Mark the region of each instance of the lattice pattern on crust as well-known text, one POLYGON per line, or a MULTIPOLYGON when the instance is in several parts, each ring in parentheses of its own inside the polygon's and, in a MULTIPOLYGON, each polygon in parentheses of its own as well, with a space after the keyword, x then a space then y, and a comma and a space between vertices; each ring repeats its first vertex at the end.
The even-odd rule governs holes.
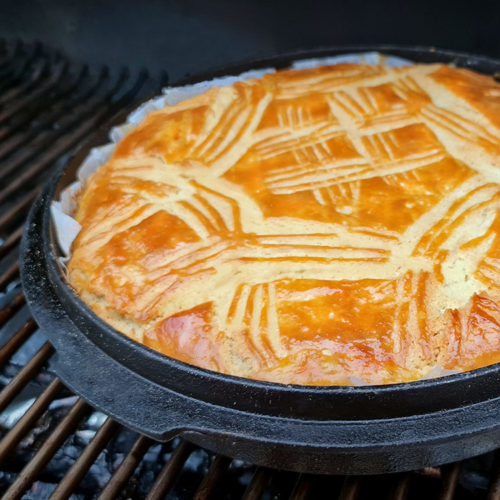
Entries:
POLYGON ((77 216, 83 228, 77 239, 69 268, 71 284, 96 312, 125 333, 154 348, 185 361, 237 375, 291 383, 322 384, 350 382, 352 375, 374 384, 419 379, 438 364, 453 369, 467 369, 500 361, 499 307, 500 293, 500 244, 498 240, 500 195, 500 133, 496 111, 500 107, 500 86, 485 77, 439 65, 420 65, 401 68, 347 64, 300 71, 286 71, 212 90, 203 95, 151 114, 119 144, 113 158, 91 178, 81 199, 77 216))

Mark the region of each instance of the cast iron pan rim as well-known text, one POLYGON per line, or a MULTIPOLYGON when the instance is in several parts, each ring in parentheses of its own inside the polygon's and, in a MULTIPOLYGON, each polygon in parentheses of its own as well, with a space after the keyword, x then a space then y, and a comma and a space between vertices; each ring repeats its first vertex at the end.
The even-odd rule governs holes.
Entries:
MULTIPOLYGON (((355 386, 322 386, 290 385, 254 380, 220 373, 197 367, 169 357, 151 349, 127 337, 99 318, 75 293, 62 276, 54 257, 54 246, 47 237, 49 227, 43 226, 43 240, 45 255, 51 276, 56 282, 58 288, 85 317, 99 330, 104 331, 106 336, 118 344, 134 350, 157 363, 162 364, 207 380, 216 380, 246 388, 251 387, 263 391, 294 391, 298 395, 302 393, 331 394, 348 393, 360 396, 417 389, 426 390, 437 385, 443 386, 486 377, 498 372, 500 368, 499 363, 474 370, 438 378, 418 381, 383 385, 355 386)), ((291 61, 303 58, 311 58, 353 52, 378 51, 410 58, 422 53, 432 56, 434 60, 447 59, 461 59, 466 62, 472 61, 500 68, 500 62, 490 58, 459 52, 423 47, 408 47, 389 45, 358 45, 334 48, 323 48, 313 51, 299 51, 287 54, 234 65, 187 78, 175 85, 181 85, 205 80, 219 76, 235 74, 249 69, 272 65, 276 67, 286 67, 291 61), (280 64, 276 61, 277 57, 286 62, 280 64)), ((107 134, 112 125, 123 122, 125 116, 141 104, 136 103, 127 109, 120 112, 106 126, 102 127, 85 142, 73 157, 58 170, 51 179, 42 195, 47 197, 43 202, 44 220, 52 226, 50 218, 50 203, 61 179, 69 167, 80 163, 92 147, 109 141, 107 134)), ((116 353, 111 349, 103 349, 116 360, 116 353)), ((132 370, 137 371, 136 366, 129 366, 132 370)))
MULTIPOLYGON (((343 46, 321 46, 315 49, 300 49, 284 53, 276 53, 270 56, 265 56, 238 61, 226 66, 216 67, 206 71, 198 72, 193 75, 189 74, 166 86, 169 87, 176 87, 224 76, 242 73, 251 69, 259 69, 270 65, 276 69, 286 69, 295 61, 326 57, 361 52, 379 52, 385 55, 391 55, 410 59, 414 56, 420 57, 424 55, 429 59, 414 62, 430 63, 435 62, 444 62, 448 64, 457 64, 461 67, 476 66, 493 66, 500 70, 500 60, 487 56, 431 46, 411 46, 388 44, 351 44, 343 46)), ((130 111, 135 109, 140 103, 130 107, 130 111)), ((144 100, 148 100, 159 94, 154 94, 144 100)))

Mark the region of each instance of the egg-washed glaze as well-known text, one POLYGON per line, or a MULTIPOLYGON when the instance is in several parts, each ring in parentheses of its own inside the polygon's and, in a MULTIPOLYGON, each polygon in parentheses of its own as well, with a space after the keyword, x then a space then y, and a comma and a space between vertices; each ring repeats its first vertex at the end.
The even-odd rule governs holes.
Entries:
POLYGON ((74 243, 68 277, 76 292, 100 317, 136 341, 179 360, 223 373, 276 382, 315 385, 346 385, 357 378, 373 385, 417 380, 437 366, 452 370, 468 370, 500 362, 500 86, 489 77, 439 64, 395 68, 357 64, 342 64, 314 69, 281 71, 256 79, 210 90, 204 94, 151 113, 119 143, 110 161, 90 177, 80 198, 76 218, 83 228, 74 243))

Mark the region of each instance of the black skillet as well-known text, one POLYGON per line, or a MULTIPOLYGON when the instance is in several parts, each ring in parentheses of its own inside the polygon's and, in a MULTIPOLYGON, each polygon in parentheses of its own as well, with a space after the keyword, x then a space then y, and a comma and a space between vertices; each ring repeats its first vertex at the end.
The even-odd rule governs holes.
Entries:
MULTIPOLYGON (((130 109, 119 114, 105 130, 97 131, 72 159, 55 173, 33 206, 27 222, 21 248, 21 273, 26 297, 34 317, 56 350, 54 368, 61 379, 79 395, 126 426, 159 440, 167 440, 178 435, 218 453, 262 465, 305 472, 347 474, 370 474, 403 471, 451 462, 486 452, 500 446, 500 364, 437 379, 383 386, 345 387, 312 387, 274 384, 219 374, 192 366, 160 354, 122 335, 97 317, 75 294, 65 281, 55 258, 59 254, 50 217, 50 204, 75 178, 77 169, 92 147, 109 142, 107 133, 110 127, 124 122, 130 109)), ((446 62, 492 75, 500 71, 500 61, 471 55, 428 48, 401 48, 389 46, 366 46, 313 50, 255 61, 188 78, 179 85, 264 67, 285 68, 295 60, 357 52, 377 51, 419 62, 446 62)))

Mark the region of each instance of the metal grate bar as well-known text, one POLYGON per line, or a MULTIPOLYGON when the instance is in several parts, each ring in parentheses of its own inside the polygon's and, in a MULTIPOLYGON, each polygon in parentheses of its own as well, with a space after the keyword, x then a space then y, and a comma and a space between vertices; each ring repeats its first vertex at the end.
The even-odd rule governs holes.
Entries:
POLYGON ((271 478, 271 474, 270 470, 262 467, 258 467, 255 473, 242 498, 244 500, 257 500, 261 498, 271 478))
MULTIPOLYGON (((42 135, 37 137, 30 145, 28 149, 14 160, 6 164, 2 168, 2 177, 6 176, 36 155, 36 151, 42 151, 48 148, 56 138, 62 136, 72 127, 80 122, 83 117, 87 116, 91 116, 96 106, 103 103, 106 99, 106 97, 99 99, 93 95, 102 87, 108 77, 108 70, 104 68, 99 77, 93 85, 82 94, 77 95, 67 103, 53 109, 48 114, 48 119, 41 122, 37 129, 42 135), (58 133, 51 131, 49 126, 58 121, 58 133), (64 124, 60 122, 61 118, 68 116, 68 110, 72 111, 64 124)), ((29 143, 29 139, 33 137, 33 134, 25 134, 25 143, 29 143)))
POLYGON ((21 225, 7 237, 3 243, 0 247, 0 258, 1 258, 20 241, 23 231, 25 225, 21 225))
MULTIPOLYGON (((34 320, 31 317, 0 349, 0 367, 2 367, 14 353, 36 330, 37 326, 34 320)), ((18 295, 16 298, 19 303, 21 299, 17 299, 18 295)))
POLYGON ((59 424, 30 461, 23 469, 14 483, 12 484, 4 495, 3 500, 18 500, 30 486, 53 456, 77 426, 81 420, 90 409, 90 408, 83 400, 79 399, 66 416, 59 424))
POLYGON ((398 479, 391 497, 394 500, 403 500, 407 498, 408 494, 411 477, 411 473, 405 473, 400 475, 399 479, 398 479))
POLYGON ((109 417, 97 432, 92 440, 86 447, 78 459, 73 465, 51 495, 51 500, 65 500, 69 498, 85 475, 98 456, 114 435, 119 428, 119 424, 109 417))
POLYGON ((30 70, 32 66, 40 63, 47 56, 42 53, 42 45, 38 42, 35 44, 27 47, 21 46, 20 57, 13 61, 12 66, 3 70, 12 76, 1 88, 3 92, 10 86, 12 81, 16 83, 24 76, 30 74, 30 70))
MULTIPOLYGON (((58 139, 51 138, 55 141, 50 149, 38 156, 38 160, 34 163, 20 175, 16 177, 13 181, 7 184, 4 189, 0 190, 0 203, 4 202, 11 195, 28 182, 46 167, 53 163, 61 156, 83 139, 88 132, 97 125, 100 120, 105 116, 107 110, 101 110, 81 123, 81 124, 73 133, 61 135, 58 139)), ((17 157, 16 161, 10 164, 9 169, 12 170, 19 167, 31 158, 35 154, 28 150, 26 155, 21 160, 17 157)), ((40 190, 38 186, 24 197, 28 202, 32 200, 40 190)), ((6 222, 0 219, 0 227, 6 222)), ((23 203, 22 209, 26 205, 23 203)))
POLYGON ((163 499, 170 490, 178 476, 178 475, 191 452, 193 448, 192 444, 182 440, 175 450, 170 458, 163 468, 148 495, 146 500, 158 500, 163 499))
POLYGON ((339 500, 355 500, 358 498, 360 491, 360 481, 358 477, 354 476, 346 476, 341 489, 339 497, 339 500))
POLYGON ((61 67, 56 70, 54 75, 42 81, 43 75, 47 70, 49 65, 45 64, 42 69, 39 70, 37 75, 23 87, 21 85, 18 89, 18 94, 22 97, 15 95, 3 96, 11 101, 8 108, 0 112, 0 126, 9 119, 17 114, 25 107, 32 104, 34 100, 39 100, 43 95, 44 99, 59 84, 66 74, 68 70, 68 63, 64 63, 61 67), (33 87, 35 83, 40 83, 33 92, 27 92, 29 87, 33 87), (12 102, 15 98, 16 102, 12 102))
POLYGON ((2 275, 0 275, 0 290, 4 289, 18 274, 19 272, 19 264, 17 260, 16 260, 6 269, 2 275))
POLYGON ((50 404, 59 394, 64 387, 63 383, 58 379, 54 379, 51 383, 30 407, 27 411, 9 432, 3 438, 0 442, 0 462, 4 461, 7 457, 15 448, 21 440, 30 430, 34 426, 36 422, 48 408, 50 404))
MULTIPOLYGON (((25 298, 23 293, 21 292, 13 298, 7 306, 0 310, 0 328, 6 323, 25 302, 25 298)), ((1 353, 0 356, 0 366, 2 365, 1 358, 1 353)), ((2 349, 0 348, 0 354, 2 349)))
MULTIPOLYGON (((24 44, 20 41, 18 41, 14 49, 11 54, 7 53, 5 59, 0 67, 0 71, 3 73, 12 72, 15 68, 18 63, 23 59, 27 57, 26 50, 24 44)), ((33 46, 32 51, 37 50, 33 46)))
MULTIPOLYGON (((37 108, 31 108, 14 126, 4 129, 3 136, 0 131, 0 139, 5 139, 5 137, 20 129, 20 133, 13 140, 18 144, 22 142, 28 143, 36 140, 41 132, 46 137, 49 135, 54 136, 53 125, 66 115, 70 108, 72 117, 77 117, 85 111, 80 105, 88 100, 92 95, 103 84, 106 79, 101 76, 108 74, 104 71, 97 81, 88 89, 84 93, 80 93, 67 99, 68 95, 74 93, 79 86, 82 85, 88 72, 88 68, 84 67, 74 82, 64 89, 60 91, 53 97, 50 108, 48 112, 46 107, 41 105, 37 108), (43 116, 37 118, 35 126, 32 119, 38 114, 43 116), (25 130, 27 123, 31 127, 28 131, 25 130)), ((8 168, 3 168, 2 176, 4 177, 12 171, 12 167, 8 165, 8 168)), ((11 151, 7 149, 0 151, 0 158, 11 151)), ((60 130, 59 135, 65 132, 60 130)), ((44 143, 38 148, 42 149, 44 143)))
POLYGON ((305 500, 310 497, 311 492, 313 484, 312 483, 312 477, 307 474, 299 474, 297 481, 290 495, 289 500, 305 500))
POLYGON ((74 98, 69 104, 74 104, 71 108, 71 117, 68 123, 60 123, 61 119, 68 113, 68 107, 62 104, 52 109, 45 119, 40 121, 38 126, 32 132, 24 135, 24 143, 31 145, 24 152, 8 163, 3 164, 0 178, 4 178, 18 168, 36 156, 38 151, 43 151, 50 147, 55 140, 67 133, 68 129, 80 122, 86 116, 91 115, 95 108, 101 101, 97 100, 93 95, 103 85, 107 78, 107 71, 103 70, 97 82, 84 93, 74 98), (59 121, 58 133, 47 131, 49 125, 59 121), (36 135, 37 132, 42 133, 42 137, 36 135), (37 139, 29 142, 36 137, 37 139))
POLYGON ((53 109, 54 115, 48 115, 50 120, 53 122, 57 120, 60 129, 72 126, 71 124, 75 122, 72 116, 67 116, 68 110, 71 110, 71 115, 76 116, 88 114, 89 109, 95 109, 91 107, 100 103, 106 99, 106 94, 101 100, 97 94, 102 91, 110 76, 108 68, 104 67, 100 72, 98 77, 89 88, 84 88, 82 92, 70 97, 67 101, 63 101, 53 109))
MULTIPOLYGON (((64 135, 57 140, 49 151, 39 156, 38 161, 11 182, 2 190, 0 190, 0 203, 1 203, 43 169, 54 162, 61 156, 87 136, 90 131, 104 122, 106 118, 112 113, 112 109, 105 105, 104 108, 98 111, 96 110, 72 132, 64 135)), ((133 97, 144 83, 145 77, 139 77, 137 82, 132 89, 123 96, 123 100, 127 101, 133 97)), ((38 187, 26 195, 31 201, 39 191, 38 187)), ((0 220, 0 227, 5 223, 1 218, 0 220)))
POLYGON ((99 496, 99 500, 112 500, 117 497, 119 493, 123 488, 132 475, 145 454, 152 444, 154 442, 145 436, 140 435, 129 452, 113 475, 108 483, 99 496))
POLYGON ((16 396, 39 371, 40 369, 51 356, 53 353, 53 348, 47 341, 27 364, 23 367, 10 383, 0 392, 0 411, 4 410, 16 396))
POLYGON ((47 110, 45 95, 35 106, 30 105, 28 109, 19 109, 22 116, 20 120, 16 118, 15 122, 6 127, 0 131, 0 141, 20 131, 20 137, 24 138, 31 137, 37 132, 53 125, 61 114, 61 107, 66 112, 68 104, 75 100, 72 95, 83 83, 88 76, 88 68, 85 64, 78 75, 73 82, 63 88, 58 89, 51 101, 50 109, 47 110), (33 119, 43 113, 43 119, 37 119, 33 124, 33 119), (32 133, 26 131, 28 124, 32 133))
POLYGON ((27 209, 30 204, 34 199, 36 195, 40 190, 40 188, 38 188, 33 191, 23 196, 8 210, 0 217, 0 229, 7 225, 11 222, 17 217, 24 215, 27 209))
POLYGON ((454 498, 457 485, 460 473, 461 463, 458 462, 442 467, 442 488, 439 496, 440 500, 451 500, 454 498))
POLYGON ((495 453, 495 458, 491 475, 491 481, 489 486, 487 500, 500 500, 500 452, 498 449, 495 453))
MULTIPOLYGON (((13 140, 18 141, 32 142, 41 133, 53 130, 55 124, 68 110, 68 104, 81 101, 87 98, 86 94, 81 95, 77 94, 77 98, 71 94, 76 93, 80 87, 84 87, 86 78, 88 77, 88 67, 84 66, 77 77, 68 85, 62 85, 53 94, 50 99, 50 106, 47 106, 47 95, 43 101, 40 98, 37 103, 26 108, 21 109, 20 116, 16 116, 12 124, 8 127, 0 131, 0 140, 5 140, 7 137, 17 135, 13 140)), ((9 151, 2 149, 0 157, 6 155, 9 151)))
MULTIPOLYGON (((131 102, 134 97, 139 93, 141 89, 145 84, 148 78, 148 72, 143 70, 139 74, 135 82, 131 88, 124 94, 120 96, 116 91, 110 96, 110 100, 113 106, 113 113, 121 109, 126 105, 131 102)), ((128 72, 125 72, 126 75, 128 79, 128 72)))
POLYGON ((13 100, 17 99, 19 95, 25 94, 29 94, 33 89, 39 85, 41 81, 44 81, 50 78, 50 69, 53 63, 57 64, 60 63, 60 56, 56 56, 52 62, 46 54, 42 54, 36 62, 34 66, 28 74, 28 77, 22 83, 3 93, 0 101, 0 105, 9 102, 9 107, 13 100))
MULTIPOLYGON (((0 92, 6 92, 10 88, 14 87, 19 81, 24 74, 29 74, 29 69, 32 64, 36 61, 39 50, 39 46, 37 51, 36 48, 30 56, 26 59, 25 59, 21 66, 15 69, 5 68, 8 72, 9 76, 3 79, 0 83, 0 92)), ((17 61, 13 61, 14 67, 17 61)))
POLYGON ((232 460, 228 457, 217 455, 211 465, 208 472, 203 479, 194 496, 194 500, 205 500, 211 497, 227 470, 232 460))

